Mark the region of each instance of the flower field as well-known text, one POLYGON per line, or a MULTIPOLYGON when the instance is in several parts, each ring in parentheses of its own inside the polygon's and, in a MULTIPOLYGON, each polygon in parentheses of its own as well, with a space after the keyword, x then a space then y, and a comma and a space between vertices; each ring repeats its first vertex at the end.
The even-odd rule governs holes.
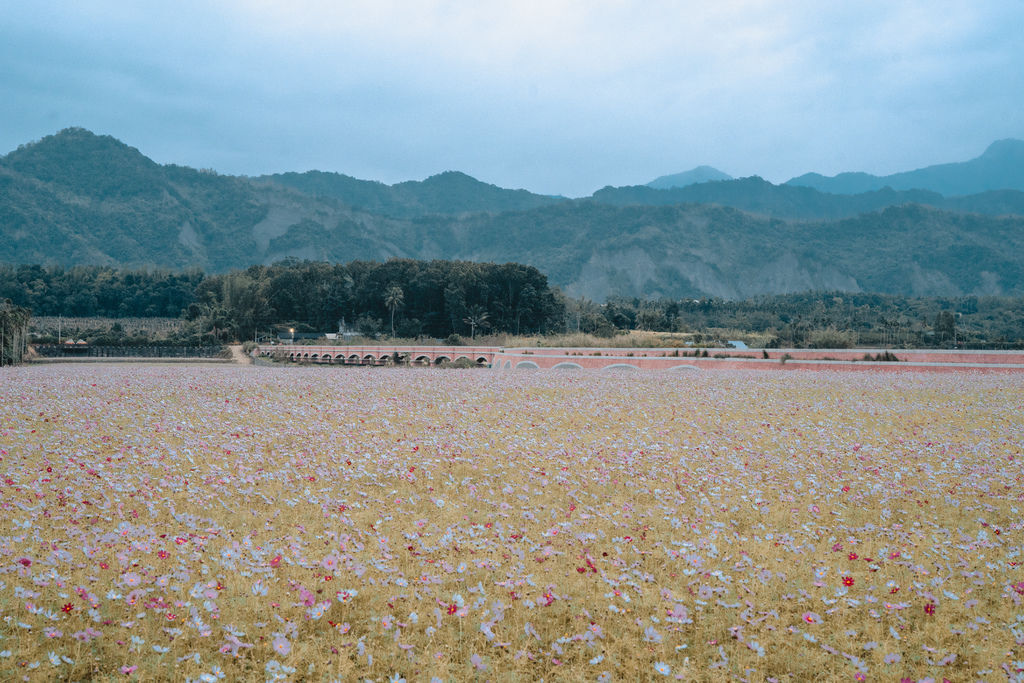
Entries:
POLYGON ((1024 384, 1017 376, 909 373, 503 373, 386 369, 54 365, 2 370, 0 379, 0 680, 622 680, 1021 680, 1024 663, 1024 384))

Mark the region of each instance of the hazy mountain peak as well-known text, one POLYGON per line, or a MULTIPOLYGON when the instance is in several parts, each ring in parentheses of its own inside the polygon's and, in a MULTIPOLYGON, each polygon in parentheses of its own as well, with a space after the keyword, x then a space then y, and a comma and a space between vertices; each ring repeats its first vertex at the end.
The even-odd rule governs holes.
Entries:
POLYGON ((163 168, 136 149, 108 135, 97 135, 86 129, 77 127, 66 129, 37 141, 21 146, 0 159, 1 164, 22 174, 75 192, 101 198, 119 197, 156 192, 163 181, 163 168))
POLYGON ((1024 141, 1013 139, 1004 139, 993 142, 979 157, 966 161, 934 165, 919 169, 882 176, 877 176, 865 173, 841 173, 830 178, 813 172, 789 180, 786 184, 811 187, 820 191, 835 194, 855 194, 873 191, 888 187, 898 190, 928 190, 947 196, 962 196, 997 190, 1015 190, 1024 191, 1024 141))
POLYGON ((994 141, 979 158, 1004 158, 1009 157, 1024 158, 1024 140, 1009 138, 994 141))
POLYGON ((684 187, 705 182, 725 180, 732 180, 731 176, 719 170, 707 165, 702 165, 685 172, 658 177, 645 185, 655 189, 668 189, 684 187))
POLYGON ((414 184, 421 185, 428 187, 433 186, 462 186, 466 187, 475 186, 491 186, 461 171, 448 170, 427 177, 422 181, 406 181, 397 185, 410 185, 414 184))

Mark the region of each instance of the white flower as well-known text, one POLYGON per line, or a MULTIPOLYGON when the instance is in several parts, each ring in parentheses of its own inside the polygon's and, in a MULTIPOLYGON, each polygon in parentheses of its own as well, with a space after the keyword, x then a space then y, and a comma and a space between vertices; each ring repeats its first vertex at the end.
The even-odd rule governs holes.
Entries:
POLYGON ((655 662, 654 667, 655 671, 665 676, 671 675, 671 669, 669 665, 663 662, 655 662))

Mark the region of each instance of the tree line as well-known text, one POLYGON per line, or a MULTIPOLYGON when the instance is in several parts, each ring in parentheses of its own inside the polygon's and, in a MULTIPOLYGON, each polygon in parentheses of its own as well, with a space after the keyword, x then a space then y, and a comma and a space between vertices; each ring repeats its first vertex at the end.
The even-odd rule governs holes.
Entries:
MULTIPOLYGON (((1018 297, 909 297, 872 293, 815 292, 757 297, 740 301, 715 298, 612 298, 603 303, 571 298, 549 286, 546 276, 535 268, 515 263, 498 264, 457 261, 395 259, 385 262, 355 261, 345 264, 291 260, 213 275, 199 271, 123 270, 99 266, 56 267, 0 265, 0 301, 7 301, 8 334, 14 335, 23 310, 38 316, 132 318, 172 317, 184 321, 180 330, 161 343, 215 344, 259 338, 289 330, 299 334, 350 331, 369 336, 443 339, 456 335, 472 338, 480 334, 541 334, 581 332, 609 338, 627 329, 690 333, 694 343, 710 346, 725 341, 731 332, 746 333, 756 344, 771 347, 1024 347, 1024 301, 1018 297)), ((106 330, 93 341, 116 345, 120 331, 106 330)), ((6 345, 9 360, 14 346, 6 345)))
POLYGON ((357 261, 341 264, 290 259, 273 265, 263 265, 208 276, 196 270, 175 273, 167 270, 119 270, 100 266, 44 267, 36 265, 0 266, 0 294, 39 315, 126 317, 181 316, 193 323, 188 332, 221 342, 250 339, 286 328, 300 332, 337 332, 342 329, 372 336, 388 333, 393 336, 446 338, 452 335, 476 336, 480 332, 515 334, 557 332, 564 319, 564 302, 548 284, 547 277, 534 267, 513 263, 500 264, 459 261, 395 259, 384 262, 357 261))
POLYGON ((781 348, 848 348, 852 347, 943 348, 1024 348, 1024 299, 1017 297, 975 296, 953 297, 915 297, 870 293, 828 292, 805 292, 737 300, 710 298, 657 299, 613 298, 600 305, 583 299, 567 302, 566 324, 569 329, 605 337, 623 329, 694 333, 695 343, 709 345, 723 342, 722 335, 729 331, 751 335, 758 346, 781 348))

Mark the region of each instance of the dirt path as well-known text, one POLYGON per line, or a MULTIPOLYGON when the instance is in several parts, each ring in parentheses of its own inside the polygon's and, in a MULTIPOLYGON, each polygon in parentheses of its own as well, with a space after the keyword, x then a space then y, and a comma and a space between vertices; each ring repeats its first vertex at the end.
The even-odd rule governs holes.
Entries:
POLYGON ((231 351, 233 362, 239 364, 253 364, 253 359, 243 351, 241 345, 230 345, 229 347, 231 351))

